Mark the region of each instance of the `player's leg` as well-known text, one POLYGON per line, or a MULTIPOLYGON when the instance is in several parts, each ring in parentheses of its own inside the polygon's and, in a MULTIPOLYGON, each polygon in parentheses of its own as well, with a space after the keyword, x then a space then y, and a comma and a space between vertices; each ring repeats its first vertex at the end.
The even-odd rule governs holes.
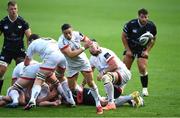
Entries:
POLYGON ((124 52, 123 56, 124 54, 123 61, 128 69, 130 70, 133 62, 134 60, 134 58, 132 54, 131 55, 126 53, 128 52, 126 51, 124 51, 124 52))
MULTIPOLYGON (((69 87, 67 79, 64 75, 65 71, 65 68, 63 68, 59 66, 56 68, 55 74, 58 79, 60 82, 58 85, 58 88, 57 88, 60 93, 63 93, 63 90, 65 94, 64 94, 67 101, 68 102, 73 106, 75 106, 75 102, 73 98, 72 93, 69 87)), ((72 83, 74 83, 73 81, 72 83)), ((77 81, 77 78, 76 79, 77 81)))
POLYGON ((97 114, 103 114, 103 110, 100 102, 100 97, 99 93, 98 88, 93 79, 93 72, 91 71, 83 71, 82 73, 84 78, 85 78, 88 85, 91 89, 91 93, 94 98, 96 105, 97 110, 97 114))
POLYGON ((15 54, 14 53, 14 58, 17 66, 18 63, 19 65, 19 63, 24 61, 26 54, 24 50, 23 50, 15 54))
POLYGON ((106 74, 102 76, 102 80, 104 84, 105 90, 108 97, 108 104, 104 107, 102 108, 105 110, 117 109, 116 108, 114 101, 114 87, 113 82, 114 84, 117 80, 118 82, 118 76, 116 72, 109 72, 107 73, 106 74))
POLYGON ((1 93, 1 92, 4 80, 4 75, 7 69, 8 64, 5 62, 0 60, 0 95, 1 93))
POLYGON ((122 106, 123 105, 131 100, 133 100, 133 99, 130 95, 128 96, 120 96, 117 98, 115 100, 116 107, 122 106))
POLYGON ((140 75, 141 83, 143 88, 142 93, 143 96, 148 96, 149 94, 147 89, 148 87, 148 76, 147 67, 148 59, 146 58, 138 58, 137 61, 139 71, 140 75))
POLYGON ((44 82, 46 79, 47 78, 51 76, 52 74, 52 72, 53 70, 42 67, 39 68, 41 69, 37 72, 35 81, 34 82, 31 92, 31 97, 29 102, 25 107, 24 109, 27 110, 31 109, 32 107, 36 105, 36 100, 41 90, 41 86, 44 82))
POLYGON ((8 90, 8 95, 11 97, 12 101, 11 103, 7 105, 7 107, 14 108, 15 108, 20 104, 25 104, 25 98, 21 96, 25 95, 24 94, 23 95, 24 91, 23 89, 29 87, 27 86, 32 85, 33 81, 32 80, 28 80, 20 78, 13 84, 13 85, 9 91, 8 90))
POLYGON ((11 53, 7 51, 5 51, 3 50, 0 55, 0 92, 1 94, 1 90, 3 85, 4 79, 4 75, 7 70, 8 65, 10 64, 13 58, 12 57, 12 53, 11 53))
POLYGON ((4 106, 13 100, 11 98, 10 96, 0 96, 0 107, 3 106, 4 106))
POLYGON ((7 103, 7 107, 12 108, 16 108, 19 104, 19 96, 20 96, 18 91, 15 87, 11 87, 13 88, 9 91, 8 96, 10 96, 12 100, 12 102, 8 104, 7 103))
MULTIPOLYGON (((25 99, 24 89, 27 88, 25 89, 30 88, 31 88, 34 82, 34 78, 30 78, 23 77, 19 78, 18 78, 16 82, 13 84, 13 89, 14 87, 16 91, 17 89, 19 93, 18 102, 19 105, 25 105, 26 104, 25 99)), ((13 99, 12 106, 14 102, 15 103, 16 103, 14 99, 17 97, 13 97, 16 95, 14 94, 12 94, 12 101, 13 99)))
POLYGON ((119 96, 119 97, 115 99, 115 103, 117 107, 124 105, 126 103, 130 103, 131 101, 131 104, 134 108, 134 106, 139 107, 144 105, 144 101, 142 97, 140 96, 138 91, 136 91, 134 92, 129 95, 123 96, 119 96))

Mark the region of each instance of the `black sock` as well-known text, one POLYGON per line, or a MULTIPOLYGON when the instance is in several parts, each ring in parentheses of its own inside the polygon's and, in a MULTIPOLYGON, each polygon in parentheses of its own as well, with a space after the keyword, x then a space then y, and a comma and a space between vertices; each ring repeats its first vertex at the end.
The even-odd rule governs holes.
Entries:
POLYGON ((0 80, 0 95, 1 93, 2 87, 3 85, 3 81, 5 80, 0 80))
POLYGON ((141 78, 141 83, 143 88, 147 88, 148 86, 148 75, 143 76, 139 77, 141 78))

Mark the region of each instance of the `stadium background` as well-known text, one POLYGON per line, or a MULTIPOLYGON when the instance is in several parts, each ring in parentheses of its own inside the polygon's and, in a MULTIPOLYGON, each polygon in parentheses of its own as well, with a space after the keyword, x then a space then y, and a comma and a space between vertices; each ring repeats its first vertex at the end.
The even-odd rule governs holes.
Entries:
MULTIPOLYGON (((123 24, 132 19, 137 17, 137 10, 143 7, 149 10, 150 19, 157 25, 158 33, 156 43, 150 54, 148 71, 150 80, 149 87, 150 96, 145 98, 145 106, 138 109, 132 108, 128 106, 121 107, 113 111, 106 111, 100 116, 115 117, 138 117, 142 116, 151 117, 163 117, 167 116, 174 117, 180 117, 180 100, 179 102, 180 96, 180 67, 179 69, 180 61, 180 52, 179 54, 180 37, 179 33, 180 29, 180 0, 150 0, 152 1, 144 0, 17 0, 19 8, 19 15, 29 22, 31 28, 33 33, 37 33, 44 37, 48 36, 57 40, 60 34, 60 26, 64 23, 71 23, 74 29, 82 32, 91 38, 95 38, 103 47, 106 47, 112 50, 122 59, 123 46, 121 40, 121 35, 123 24)), ((96 115, 94 106, 79 106, 76 108, 67 108, 64 106, 60 106, 57 108, 53 107, 32 109, 31 111, 23 111, 22 106, 16 109, 0 108, 0 117, 10 117, 14 116, 19 117, 38 117, 61 117, 59 116, 68 117, 95 117, 96 115)), ((134 63, 132 70, 133 78, 128 84, 125 90, 125 94, 128 94, 135 90, 141 90, 138 71, 136 63, 134 63)), ((14 61, 9 67, 5 77, 5 82, 2 93, 5 94, 7 89, 10 84, 12 70, 14 66, 14 61)), ((0 19, 7 15, 7 0, 0 0, 0 19)), ((105 95, 103 86, 101 82, 97 82, 101 94, 105 95)), ((0 38, 0 47, 2 47, 3 37, 2 35, 0 38)), ((82 80, 81 75, 78 80, 82 80)), ((89 53, 87 50, 86 52, 89 57, 89 53)), ((95 78, 97 73, 95 71, 95 78)))

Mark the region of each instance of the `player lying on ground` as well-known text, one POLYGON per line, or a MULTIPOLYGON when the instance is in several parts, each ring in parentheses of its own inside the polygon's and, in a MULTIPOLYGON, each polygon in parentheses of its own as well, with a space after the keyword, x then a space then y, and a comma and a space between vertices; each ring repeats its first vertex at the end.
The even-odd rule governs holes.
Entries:
MULTIPOLYGON (((15 82, 11 88, 10 86, 10 88, 7 93, 8 93, 7 96, 8 96, 12 99, 12 103, 11 101, 9 105, 8 103, 8 107, 17 107, 19 103, 18 101, 20 93, 26 93, 25 95, 26 101, 29 100, 32 86, 34 82, 36 75, 39 69, 41 64, 33 61, 33 64, 28 65, 24 70, 24 62, 22 62, 16 66, 14 70, 13 69, 13 73, 12 77, 15 82)), ((42 88, 40 93, 38 96, 37 100, 37 104, 41 106, 44 105, 42 106, 52 105, 57 106, 59 103, 57 99, 56 98, 53 102, 52 99, 58 95, 49 90, 49 86, 48 85, 44 83, 42 86, 42 88), (51 100, 52 102, 49 101, 51 100)), ((64 91, 61 85, 57 79, 54 74, 51 77, 51 79, 47 79, 51 84, 52 82, 51 86, 54 88, 53 91, 57 89, 57 86, 62 96, 64 96, 66 99, 64 91)))

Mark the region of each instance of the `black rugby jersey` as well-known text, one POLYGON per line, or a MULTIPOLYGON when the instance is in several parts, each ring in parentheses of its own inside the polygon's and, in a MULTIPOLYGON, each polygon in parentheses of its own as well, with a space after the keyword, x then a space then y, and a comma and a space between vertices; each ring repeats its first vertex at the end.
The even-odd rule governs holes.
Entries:
POLYGON ((138 38, 143 34, 149 31, 149 32, 153 34, 154 37, 157 33, 156 27, 154 23, 152 21, 148 21, 146 25, 144 26, 140 25, 138 19, 134 19, 130 21, 126 24, 125 25, 123 29, 123 31, 127 34, 128 42, 128 43, 133 44, 140 46, 139 43, 139 42, 138 38))
POLYGON ((16 52, 21 50, 24 49, 24 40, 23 42, 24 35, 26 30, 29 29, 29 25, 22 17, 18 16, 16 20, 13 22, 10 20, 8 16, 4 17, 0 22, 0 31, 4 34, 4 38, 3 49, 4 50, 16 52))

